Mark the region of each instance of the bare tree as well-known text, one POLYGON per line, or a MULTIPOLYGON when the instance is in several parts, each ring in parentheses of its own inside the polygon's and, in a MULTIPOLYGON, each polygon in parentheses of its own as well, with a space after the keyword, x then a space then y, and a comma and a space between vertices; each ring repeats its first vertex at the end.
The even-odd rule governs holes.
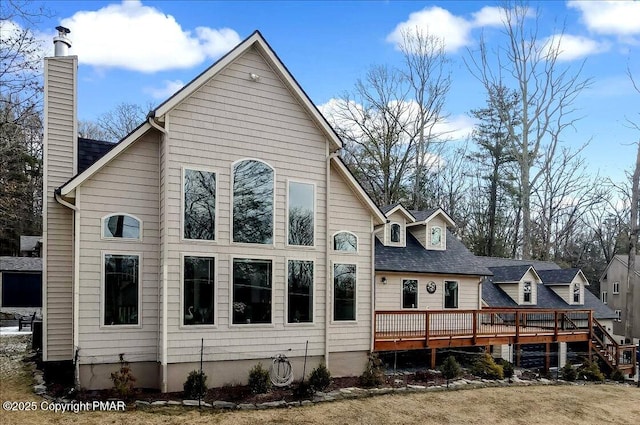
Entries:
POLYGON ((535 162, 546 152, 545 158, 553 158, 562 133, 575 123, 573 104, 577 96, 592 82, 588 79, 580 79, 581 66, 574 72, 567 66, 563 66, 559 60, 562 52, 562 32, 542 41, 538 35, 538 17, 531 18, 531 10, 525 2, 505 2, 503 9, 503 33, 507 42, 492 52, 483 39, 478 52, 471 52, 467 64, 468 68, 483 84, 489 94, 496 87, 512 87, 518 93, 522 110, 522 123, 508 126, 511 146, 519 167, 522 214, 522 258, 532 258, 532 226, 531 193, 542 173, 535 162))
POLYGON ((115 142, 120 140, 126 136, 141 124, 145 119, 148 112, 141 105, 123 102, 117 105, 111 110, 99 116, 96 124, 106 137, 106 141, 111 141, 115 142))

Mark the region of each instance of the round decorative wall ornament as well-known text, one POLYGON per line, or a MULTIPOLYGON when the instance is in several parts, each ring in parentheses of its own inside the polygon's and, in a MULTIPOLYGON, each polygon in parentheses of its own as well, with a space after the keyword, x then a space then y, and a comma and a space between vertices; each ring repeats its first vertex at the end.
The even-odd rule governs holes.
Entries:
POLYGON ((426 288, 427 292, 431 294, 435 293, 435 292, 437 288, 436 283, 432 281, 431 281, 426 284, 426 288))

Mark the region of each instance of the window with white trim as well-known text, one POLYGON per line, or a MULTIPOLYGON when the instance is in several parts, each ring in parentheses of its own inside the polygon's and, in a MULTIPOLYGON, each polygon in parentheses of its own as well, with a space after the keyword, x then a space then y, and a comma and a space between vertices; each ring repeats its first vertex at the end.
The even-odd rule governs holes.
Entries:
POLYGON ((288 189, 288 245, 313 246, 314 244, 314 185, 305 183, 290 181, 288 189))
POLYGON ((274 194, 274 169, 265 163, 257 160, 243 160, 233 165, 233 242, 268 244, 273 244, 274 194))
POLYGON ((272 261, 260 259, 243 259, 237 258, 233 260, 233 297, 232 301, 233 317, 233 324, 263 324, 272 322, 272 261))
POLYGON ((139 303, 140 291, 139 283, 140 279, 139 256, 126 254, 104 254, 104 261, 103 276, 104 292, 103 311, 104 325, 138 325, 140 321, 139 303))
POLYGON ((528 281, 525 281, 523 285, 523 302, 526 303, 531 303, 532 301, 532 282, 528 281))
POLYGON ((418 281, 415 279, 403 279, 402 284, 402 309, 418 309, 418 281))
POLYGON ((577 304, 579 304, 581 300, 581 290, 580 285, 576 283, 573 288, 573 302, 577 304))
POLYGON ((191 256, 184 256, 183 271, 183 325, 214 325, 215 293, 215 262, 213 257, 191 256))
POLYGON ((392 225, 391 223, 390 234, 390 239, 392 243, 399 243, 401 239, 401 227, 398 223, 393 223, 392 225))
POLYGON ((356 321, 356 264, 340 264, 336 263, 334 266, 334 285, 333 296, 334 306, 333 317, 334 321, 356 321))
POLYGON ((444 281, 444 308, 458 308, 458 281, 444 281))
POLYGON ((614 283, 613 281, 613 294, 619 294, 619 289, 620 283, 619 281, 615 281, 614 283))
POLYGON ((288 315, 288 323, 309 323, 313 322, 313 285, 314 265, 313 261, 293 260, 288 260, 288 267, 287 303, 288 315))
POLYGON ((115 214, 103 218, 103 238, 110 238, 135 239, 140 239, 140 232, 141 224, 139 220, 131 215, 123 214, 115 214))
POLYGON ((623 321, 622 320, 622 314, 621 310, 615 310, 616 318, 615 320, 619 322, 623 321))
POLYGON ((183 223, 183 236, 186 239, 203 240, 215 240, 215 230, 216 182, 216 174, 212 172, 188 169, 184 169, 183 206, 184 210, 183 223))
POLYGON ((352 252, 357 252, 357 242, 358 244, 357 236, 349 232, 339 232, 334 235, 333 247, 335 251, 352 252))
POLYGON ((607 304, 608 302, 608 293, 607 291, 603 291, 601 294, 601 299, 602 303, 607 304))

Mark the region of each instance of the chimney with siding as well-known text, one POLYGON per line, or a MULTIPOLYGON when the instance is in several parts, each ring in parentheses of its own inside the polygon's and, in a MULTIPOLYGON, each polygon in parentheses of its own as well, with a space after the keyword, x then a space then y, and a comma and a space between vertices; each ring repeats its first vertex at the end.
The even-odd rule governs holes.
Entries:
POLYGON ((73 357, 73 237, 73 211, 55 200, 55 191, 77 173, 77 108, 76 93, 78 58, 67 54, 71 44, 67 36, 70 32, 67 28, 58 26, 58 35, 54 38, 55 56, 44 59, 44 127, 43 240, 43 360, 51 362, 70 361, 73 357))

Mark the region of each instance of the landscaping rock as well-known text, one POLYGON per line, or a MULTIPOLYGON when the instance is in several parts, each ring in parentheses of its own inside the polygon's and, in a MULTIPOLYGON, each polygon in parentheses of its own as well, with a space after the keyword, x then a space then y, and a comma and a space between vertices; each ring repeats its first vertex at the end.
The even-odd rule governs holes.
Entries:
POLYGON ((169 406, 177 406, 182 405, 182 402, 174 400, 171 400, 167 402, 168 407, 169 406))
POLYGON ((211 405, 213 408, 218 409, 234 409, 238 406, 234 403, 225 401, 214 401, 211 405))
POLYGON ((167 405, 167 401, 161 400, 159 401, 155 401, 151 402, 151 406, 165 406, 167 405))
POLYGON ((256 405, 255 404, 247 403, 241 403, 243 404, 238 404, 237 407, 240 410, 254 410, 256 409, 256 405))
POLYGON ((135 403, 136 406, 140 406, 140 407, 144 406, 148 406, 151 404, 147 401, 136 400, 135 403))
POLYGON ((43 384, 38 384, 33 387, 35 393, 39 395, 45 394, 47 389, 45 385, 43 384))
POLYGON ((301 402, 301 406, 310 406, 314 404, 311 400, 305 400, 301 402))
POLYGON ((422 385, 414 385, 410 384, 409 383, 408 388, 415 390, 422 390, 426 389, 426 387, 422 385))
POLYGON ((182 403, 185 406, 198 406, 202 403, 197 400, 183 400, 182 403))

